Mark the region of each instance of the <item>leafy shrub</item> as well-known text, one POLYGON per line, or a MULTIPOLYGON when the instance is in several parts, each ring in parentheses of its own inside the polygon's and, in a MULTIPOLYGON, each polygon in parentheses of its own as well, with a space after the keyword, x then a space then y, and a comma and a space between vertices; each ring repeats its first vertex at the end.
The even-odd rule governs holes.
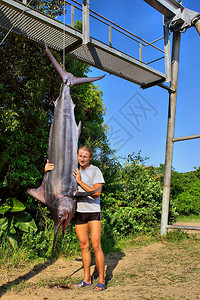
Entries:
POLYGON ((160 222, 161 214, 162 190, 162 184, 157 179, 157 175, 153 167, 146 167, 140 164, 138 160, 133 156, 129 156, 129 158, 124 166, 118 169, 117 177, 115 173, 115 185, 116 189, 115 192, 103 195, 103 199, 104 207, 103 214, 107 222, 105 220, 103 225, 108 227, 107 231, 109 235, 109 230, 113 232, 114 236, 122 237, 126 235, 141 232, 151 231, 155 229, 160 222))
POLYGON ((178 195, 175 200, 176 202, 177 207, 177 211, 181 214, 188 214, 186 215, 193 214, 200 214, 200 181, 192 182, 188 190, 185 191, 178 195))
POLYGON ((181 214, 189 215, 190 214, 194 214, 199 215, 200 213, 200 180, 198 176, 199 172, 199 168, 197 171, 195 171, 187 173, 173 174, 172 191, 172 199, 177 209, 177 212, 181 214), (176 191, 178 188, 179 192, 177 193, 176 191), (173 187, 177 187, 176 189, 173 187), (174 184, 175 181, 175 186, 174 184))
POLYGON ((112 213, 111 224, 114 236, 125 236, 131 233, 131 234, 135 233, 144 229, 143 226, 139 220, 142 214, 142 212, 140 209, 131 207, 121 207, 120 209, 113 214, 112 213))
POLYGON ((17 247, 17 229, 18 229, 25 232, 37 231, 37 227, 34 220, 31 216, 31 215, 25 212, 24 211, 26 207, 18 200, 13 198, 9 198, 4 204, 0 205, 0 212, 3 216, 0 220, 0 235, 2 234, 6 236, 13 247, 17 247))
MULTIPOLYGON (((40 257, 47 258, 47 259, 51 257, 54 235, 54 225, 53 220, 49 218, 47 225, 45 230, 41 230, 36 233, 32 232, 28 234, 24 233, 22 239, 22 246, 29 251, 29 256, 35 259, 40 257)), ((64 238, 60 229, 57 236, 56 246, 54 252, 54 256, 55 258, 58 254, 66 256, 77 253, 80 249, 73 222, 68 225, 64 238)))

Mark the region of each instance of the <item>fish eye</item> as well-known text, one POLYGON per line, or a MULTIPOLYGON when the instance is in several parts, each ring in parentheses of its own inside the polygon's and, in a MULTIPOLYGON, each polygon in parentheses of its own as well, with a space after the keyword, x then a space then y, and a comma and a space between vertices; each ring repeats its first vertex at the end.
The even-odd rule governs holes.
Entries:
POLYGON ((60 222, 63 218, 63 215, 61 213, 58 217, 58 218, 60 222))

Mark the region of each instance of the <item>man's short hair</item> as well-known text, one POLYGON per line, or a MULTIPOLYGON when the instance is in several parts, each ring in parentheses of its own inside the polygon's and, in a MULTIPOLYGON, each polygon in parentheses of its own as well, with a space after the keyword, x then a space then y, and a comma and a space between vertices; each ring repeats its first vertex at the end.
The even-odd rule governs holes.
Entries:
POLYGON ((91 159, 93 156, 93 152, 90 146, 86 145, 83 145, 79 147, 78 151, 78 153, 80 149, 83 150, 88 151, 90 154, 91 159))

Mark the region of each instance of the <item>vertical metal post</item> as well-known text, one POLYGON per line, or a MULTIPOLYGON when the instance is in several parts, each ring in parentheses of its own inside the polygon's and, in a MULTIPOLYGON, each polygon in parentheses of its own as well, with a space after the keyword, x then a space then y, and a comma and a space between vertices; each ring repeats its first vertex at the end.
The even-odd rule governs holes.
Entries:
POLYGON ((74 29, 74 7, 75 6, 71 5, 71 25, 74 29))
POLYGON ((165 18, 163 15, 163 22, 164 38, 164 42, 165 58, 165 70, 166 78, 166 82, 170 82, 171 80, 171 72, 170 55, 170 48, 169 31, 169 27, 165 22, 165 18))
POLYGON ((142 44, 140 42, 139 49, 139 60, 142 61, 142 44))
POLYGON ((112 27, 113 26, 109 25, 109 46, 112 47, 112 27))
POLYGON ((200 36, 200 19, 197 20, 197 22, 196 20, 194 24, 197 31, 200 36))
POLYGON ((89 41, 90 34, 89 31, 89 0, 83 0, 83 7, 82 5, 83 9, 83 44, 87 44, 89 41))
POLYGON ((174 89, 174 92, 169 94, 169 105, 168 116, 167 137, 166 146, 165 163, 164 182, 163 193, 162 206, 161 229, 161 235, 167 235, 167 230, 166 226, 168 225, 169 205, 170 194, 171 174, 172 165, 173 149, 173 143, 175 124, 176 105, 177 93, 178 75, 179 65, 179 61, 180 43, 181 33, 178 31, 173 33, 172 55, 171 68, 171 75, 172 79, 171 82, 170 87, 174 89))

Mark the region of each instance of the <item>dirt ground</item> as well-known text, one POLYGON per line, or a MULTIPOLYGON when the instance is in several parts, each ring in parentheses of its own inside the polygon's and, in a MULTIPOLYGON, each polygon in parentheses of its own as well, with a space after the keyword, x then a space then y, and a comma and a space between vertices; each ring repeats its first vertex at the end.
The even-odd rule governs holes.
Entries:
MULTIPOLYGON (((0 278, 1 282, 0 289, 0 296, 2 300, 53 300, 76 299, 131 299, 189 299, 200 299, 200 256, 199 252, 200 246, 200 232, 197 231, 196 238, 182 241, 174 243, 165 241, 150 244, 150 245, 139 247, 134 246, 132 249, 126 249, 117 253, 110 254, 105 257, 107 290, 100 292, 94 291, 92 287, 77 289, 72 288, 72 284, 82 279, 83 271, 81 259, 68 260, 62 259, 58 259, 51 265, 46 262, 34 266, 30 269, 14 269, 7 271, 0 269, 0 278)), ((95 284, 97 282, 97 272, 96 272, 94 261, 92 263, 92 272, 95 284)), ((187 225, 200 225, 192 223, 187 225)))

